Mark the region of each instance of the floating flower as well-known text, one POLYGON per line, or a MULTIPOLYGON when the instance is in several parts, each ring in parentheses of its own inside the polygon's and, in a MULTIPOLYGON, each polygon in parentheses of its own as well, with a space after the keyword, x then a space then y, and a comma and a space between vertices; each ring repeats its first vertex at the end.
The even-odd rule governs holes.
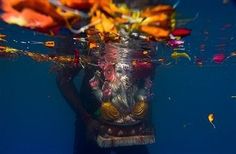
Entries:
POLYGON ((187 36, 191 34, 191 30, 186 28, 177 28, 175 29, 170 33, 174 36, 178 36, 183 37, 187 36))
POLYGON ((218 64, 221 63, 225 60, 225 55, 222 53, 218 53, 220 54, 215 54, 212 59, 214 62, 218 64))

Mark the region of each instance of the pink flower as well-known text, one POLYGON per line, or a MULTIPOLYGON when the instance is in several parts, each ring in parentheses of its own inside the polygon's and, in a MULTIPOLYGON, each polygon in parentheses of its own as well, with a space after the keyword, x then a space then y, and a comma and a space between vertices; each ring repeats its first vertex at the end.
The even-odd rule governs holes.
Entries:
POLYGON ((223 62, 225 58, 225 55, 222 53, 218 53, 220 54, 216 54, 214 55, 212 60, 216 63, 218 64, 223 62))
POLYGON ((94 89, 96 89, 99 85, 99 80, 95 77, 93 77, 93 78, 89 80, 90 87, 94 89))

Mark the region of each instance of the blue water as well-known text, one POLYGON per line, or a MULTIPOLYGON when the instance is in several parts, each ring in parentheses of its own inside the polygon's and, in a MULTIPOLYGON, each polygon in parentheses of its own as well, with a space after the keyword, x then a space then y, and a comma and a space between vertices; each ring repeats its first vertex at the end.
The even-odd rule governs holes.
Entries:
MULTIPOLYGON (((184 60, 175 65, 158 67, 154 84, 153 113, 153 120, 156 130, 157 141, 155 144, 148 146, 151 154, 200 154, 204 153, 219 154, 236 154, 236 126, 235 122, 236 112, 236 99, 231 98, 232 95, 236 95, 236 64, 234 58, 222 64, 213 64, 210 59, 214 53, 222 52, 228 54, 236 49, 236 45, 234 37, 236 37, 236 6, 232 1, 225 5, 222 4, 222 0, 200 0, 196 1, 182 0, 177 9, 177 16, 181 19, 191 18, 198 14, 198 19, 184 26, 193 30, 192 35, 186 39, 187 48, 192 56, 200 56, 208 61, 203 67, 199 67, 184 60), (209 123, 207 117, 209 113, 214 113, 216 129, 209 123), (200 51, 199 47, 202 43, 206 44, 206 51, 200 51), (216 46, 218 44, 227 44, 224 48, 219 50, 216 46), (230 28, 222 30, 225 24, 231 24, 230 28), (207 39, 204 30, 209 33, 207 39)), ((0 59, 0 154, 71 154, 73 150, 74 126, 75 115, 69 107, 57 88, 55 78, 55 74, 50 72, 51 64, 45 63, 37 63, 27 58, 8 59, 0 59)), ((34 35, 32 31, 23 29, 15 26, 11 26, 0 23, 0 27, 4 29, 4 34, 7 34, 9 40, 20 40, 25 41, 36 40, 47 40, 47 37, 39 34, 34 35)), ((40 46, 30 46, 30 50, 45 51, 46 49, 40 46)), ((14 44, 15 47, 24 49, 28 45, 20 44, 14 44)), ((168 0, 173 4, 175 1, 168 0)))

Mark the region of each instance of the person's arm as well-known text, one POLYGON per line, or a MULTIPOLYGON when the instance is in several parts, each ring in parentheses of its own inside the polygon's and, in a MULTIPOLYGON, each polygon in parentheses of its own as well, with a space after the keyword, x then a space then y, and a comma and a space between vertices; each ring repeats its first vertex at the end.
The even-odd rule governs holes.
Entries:
POLYGON ((68 103, 77 115, 86 123, 92 118, 83 106, 83 104, 81 101, 78 91, 73 82, 74 77, 80 72, 81 68, 76 68, 78 69, 65 67, 66 68, 64 68, 58 72, 57 77, 57 84, 59 89, 61 93, 64 97, 68 103))
POLYGON ((57 77, 57 84, 59 89, 61 93, 77 115, 77 118, 80 118, 85 124, 87 128, 87 135, 89 140, 90 138, 93 142, 95 140, 98 132, 99 124, 96 120, 92 118, 92 116, 88 113, 84 107, 82 102, 81 101, 80 96, 73 82, 74 77, 80 72, 81 68, 76 69, 70 68, 64 68, 58 72, 57 77))

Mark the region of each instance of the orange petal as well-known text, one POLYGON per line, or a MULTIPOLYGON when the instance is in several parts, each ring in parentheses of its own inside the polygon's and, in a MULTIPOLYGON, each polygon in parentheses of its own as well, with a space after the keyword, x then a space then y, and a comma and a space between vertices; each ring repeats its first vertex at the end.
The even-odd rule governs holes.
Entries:
POLYGON ((170 30, 157 27, 151 26, 142 26, 141 25, 140 30, 148 34, 150 34, 156 38, 159 39, 164 39, 168 37, 170 33, 170 30))

